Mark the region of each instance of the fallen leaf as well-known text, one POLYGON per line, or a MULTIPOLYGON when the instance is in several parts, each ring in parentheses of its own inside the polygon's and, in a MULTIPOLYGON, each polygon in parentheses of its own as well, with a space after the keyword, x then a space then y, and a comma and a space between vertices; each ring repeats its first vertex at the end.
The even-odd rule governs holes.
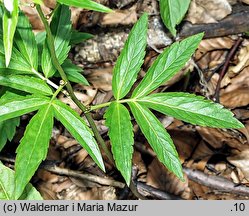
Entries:
POLYGON ((115 12, 111 13, 104 14, 99 23, 100 23, 101 26, 110 26, 127 25, 133 25, 137 20, 136 5, 126 10, 115 10, 113 11, 115 12))
POLYGON ((230 85, 220 91, 220 102, 225 106, 230 108, 234 108, 246 106, 249 104, 249 93, 248 95, 249 89, 249 67, 247 67, 235 77, 231 79, 230 85))
POLYGON ((249 4, 249 0, 242 0, 243 3, 249 4))
POLYGON ((190 6, 187 17, 186 18, 187 20, 194 24, 199 23, 214 23, 224 18, 229 14, 233 11, 232 10, 231 6, 228 2, 227 0, 192 0, 190 6))
POLYGON ((230 37, 219 37, 217 38, 205 39, 201 41, 195 54, 195 59, 198 60, 204 55, 208 52, 216 50, 222 50, 231 49, 234 43, 234 40, 230 37))
POLYGON ((106 91, 111 91, 112 89, 112 72, 113 68, 111 67, 107 67, 109 68, 105 68, 93 69, 85 70, 86 75, 87 79, 95 88, 100 89, 106 91))
POLYGON ((247 180, 249 183, 249 148, 248 148, 244 150, 240 152, 239 151, 236 155, 228 157, 227 156, 227 160, 232 164, 238 168, 243 172, 244 176, 247 180))
POLYGON ((160 189, 176 195, 180 196, 185 199, 191 199, 193 195, 191 192, 191 190, 188 185, 188 180, 185 174, 184 173, 185 183, 180 180, 173 174, 168 171, 163 164, 159 162, 157 158, 155 158, 149 166, 148 169, 147 180, 147 184, 160 189))

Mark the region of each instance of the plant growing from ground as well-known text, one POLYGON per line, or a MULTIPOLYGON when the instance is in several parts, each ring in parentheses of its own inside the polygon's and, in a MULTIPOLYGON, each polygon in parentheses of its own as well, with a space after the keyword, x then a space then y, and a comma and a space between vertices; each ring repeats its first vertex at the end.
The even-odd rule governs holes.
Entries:
MULTIPOLYGON (((179 42, 174 43, 160 54, 147 72, 145 76, 135 89, 131 90, 143 63, 146 51, 148 15, 144 13, 132 29, 114 68, 112 86, 114 98, 111 102, 100 104, 87 108, 76 98, 70 81, 88 85, 87 80, 80 74, 81 70, 68 59, 68 53, 72 42, 90 36, 72 30, 69 6, 76 6, 103 12, 109 12, 109 9, 92 1, 58 0, 56 8, 53 12, 50 25, 40 7, 41 1, 35 0, 36 8, 44 25, 46 31, 35 36, 27 17, 18 8, 18 0, 13 0, 13 5, 9 3, 0 3, 0 66, 0 83, 1 87, 0 110, 0 130, 2 135, 0 139, 0 151, 4 146, 7 140, 11 140, 15 133, 15 129, 19 124, 19 116, 36 111, 26 128, 24 135, 16 151, 15 172, 12 171, 0 164, 0 199, 8 199, 41 198, 28 183, 41 163, 46 157, 54 123, 54 118, 61 122, 70 133, 89 154, 103 172, 105 169, 98 143, 110 160, 115 162, 116 166, 129 186, 131 177, 133 145, 134 141, 130 110, 144 135, 162 163, 179 178, 183 180, 183 174, 181 164, 173 142, 165 129, 156 117, 150 110, 154 110, 190 123, 204 126, 226 128, 239 128, 244 127, 233 115, 230 111, 225 109, 220 105, 207 100, 202 97, 184 93, 151 93, 165 82, 172 78, 185 64, 195 51, 203 36, 203 33, 191 36, 179 42), (90 114, 92 110, 103 108, 108 107, 105 114, 106 124, 109 128, 109 135, 111 142, 112 155, 109 151, 100 135, 90 114), (57 95, 61 92, 71 98, 84 113, 90 128, 76 112, 67 105, 58 100, 57 95), (62 79, 58 85, 50 80, 54 76, 58 76, 62 79), (12 183, 15 187, 11 187, 5 180, 9 175, 12 183)), ((171 33, 174 28, 179 21, 171 23, 171 33)))

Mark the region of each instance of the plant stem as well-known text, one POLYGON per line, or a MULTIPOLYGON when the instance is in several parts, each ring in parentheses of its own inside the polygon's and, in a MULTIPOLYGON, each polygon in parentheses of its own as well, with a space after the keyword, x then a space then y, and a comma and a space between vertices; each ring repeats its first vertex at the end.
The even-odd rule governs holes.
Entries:
MULTIPOLYGON (((90 108, 87 112, 94 111, 92 110, 100 109, 105 107, 110 106, 110 104, 113 102, 109 102, 105 103, 92 106, 90 108)), ((129 98, 131 99, 128 99, 118 100, 114 102, 120 103, 124 103, 137 101, 137 99, 129 98)))
MULTIPOLYGON (((46 81, 46 83, 57 90, 59 87, 59 86, 47 78, 45 77, 33 68, 32 67, 32 72, 41 79, 45 81, 46 81)), ((69 96, 68 92, 63 90, 62 92, 67 96, 69 96)))
POLYGON ((53 64, 58 71, 61 77, 66 84, 66 87, 69 94, 71 98, 78 107, 84 112, 88 122, 95 136, 95 137, 105 152, 110 161, 114 163, 114 161, 111 153, 107 147, 104 140, 103 139, 100 135, 96 126, 93 119, 92 118, 90 113, 85 113, 88 111, 87 107, 82 104, 77 98, 74 93, 73 89, 66 75, 57 58, 54 44, 54 40, 49 24, 42 11, 40 5, 36 4, 36 8, 41 19, 44 25, 47 35, 47 42, 49 50, 50 50, 51 58, 53 64))
POLYGON ((61 80, 60 85, 56 91, 53 95, 51 101, 53 101, 63 88, 63 87, 67 84, 63 82, 65 81, 61 80))
POLYGON ((96 105, 90 107, 89 112, 95 110, 103 108, 108 106, 112 103, 110 102, 105 103, 96 105))

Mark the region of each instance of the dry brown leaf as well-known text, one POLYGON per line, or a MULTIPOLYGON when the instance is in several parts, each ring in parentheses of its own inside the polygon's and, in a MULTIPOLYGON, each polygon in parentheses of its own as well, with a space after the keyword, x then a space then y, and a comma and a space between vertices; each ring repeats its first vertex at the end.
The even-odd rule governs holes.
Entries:
POLYGON ((224 18, 229 14, 233 11, 232 10, 231 6, 228 2, 227 0, 192 0, 190 6, 187 17, 186 19, 192 23, 194 24, 199 23, 214 23, 224 18))
POLYGON ((245 68, 248 66, 249 66, 249 40, 244 40, 242 44, 242 48, 239 51, 237 55, 238 55, 236 59, 236 65, 234 66, 230 66, 227 73, 225 75, 222 81, 221 86, 222 87, 226 86, 231 83, 231 79, 239 73, 245 68))
POLYGON ((249 104, 249 67, 247 67, 235 77, 232 79, 230 85, 224 89, 223 88, 220 92, 220 98, 221 104, 222 104, 227 107, 232 108, 240 107, 245 106, 249 104))
MULTIPOLYGON (((91 86, 84 86, 80 84, 78 84, 74 86, 74 91, 75 95, 81 102, 82 103, 86 106, 90 104, 91 104, 95 97, 97 93, 97 89, 95 87, 91 86)), ((83 112, 78 108, 78 107, 70 98, 65 96, 64 94, 60 94, 59 97, 60 100, 68 105, 79 113, 83 112)))
POLYGON ((112 89, 112 72, 113 68, 111 67, 107 67, 109 68, 102 68, 87 70, 85 70, 86 75, 87 79, 95 88, 100 89, 106 91, 111 91, 112 89))
POLYGON ((116 200, 117 198, 116 193, 116 189, 113 187, 107 186, 103 186, 99 188, 96 187, 91 190, 88 191, 88 193, 82 194, 84 193, 78 194, 78 200, 116 200))
POLYGON ((185 174, 184 173, 185 182, 183 182, 177 178, 174 174, 170 173, 164 166, 164 165, 159 162, 157 158, 155 158, 148 168, 147 180, 147 184, 160 189, 161 190, 166 191, 175 195, 178 195, 185 199, 191 199, 192 195, 191 191, 188 185, 188 180, 185 174))
POLYGON ((53 174, 50 172, 43 169, 39 169, 37 173, 37 177, 41 180, 45 182, 47 182, 53 184, 58 182, 59 180, 60 182, 60 176, 56 175, 58 174, 53 174))
POLYGON ((247 109, 237 109, 233 110, 234 113, 238 119, 244 120, 249 119, 249 110, 247 109))
POLYGON ((147 169, 145 165, 143 159, 142 161, 141 153, 137 151, 134 151, 132 161, 133 159, 133 165, 137 167, 137 180, 141 182, 146 182, 146 179, 147 169))
POLYGON ((198 126, 196 127, 198 132, 205 141, 210 144, 213 148, 217 149, 221 148, 226 144, 231 147, 234 148, 242 149, 244 148, 244 144, 247 143, 247 140, 245 136, 238 131, 236 130, 218 129, 214 128, 200 127, 198 126))
MULTIPOLYGON (((237 0, 228 0, 228 3, 231 5, 233 5, 237 3, 239 1, 237 0)), ((247 1, 249 0, 244 0, 246 1, 247 1)), ((242 1, 243 1, 243 0, 242 0, 242 1)))
POLYGON ((127 6, 135 1, 136 0, 109 0, 111 5, 113 5, 120 9, 121 8, 127 6))
POLYGON ((219 37, 217 38, 205 39, 201 41, 201 42, 198 47, 198 49, 196 52, 195 57, 197 61, 199 59, 208 52, 215 50, 220 50, 220 49, 224 50, 225 49, 229 49, 233 46, 234 42, 234 40, 230 37, 219 37))
POLYGON ((100 25, 103 26, 109 26, 126 25, 133 25, 137 20, 136 5, 126 10, 114 10, 114 12, 112 13, 108 13, 103 15, 102 19, 100 21, 100 25))
POLYGON ((62 135, 60 135, 57 140, 58 145, 60 145, 64 148, 66 149, 78 144, 79 143, 75 140, 62 135))
POLYGON ((209 148, 208 147, 204 141, 202 140, 198 145, 193 153, 192 158, 194 160, 207 160, 204 158, 209 158, 215 153, 209 148))
POLYGON ((241 170, 248 182, 246 183, 249 183, 249 145, 248 148, 243 150, 243 151, 238 152, 233 156, 227 157, 227 160, 232 164, 241 170))
POLYGON ((191 129, 193 128, 186 128, 180 129, 176 128, 172 130, 173 129, 169 130, 167 127, 167 129, 171 136, 174 141, 174 145, 176 146, 178 153, 182 163, 192 155, 193 150, 196 146, 199 141, 199 139, 195 132, 191 129))
POLYGON ((56 200, 58 199, 56 193, 52 190, 53 186, 51 183, 45 182, 40 182, 37 187, 37 189, 41 194, 44 200, 56 200))
POLYGON ((243 3, 249 4, 249 0, 242 0, 243 3))
POLYGON ((143 0, 141 4, 141 11, 147 12, 148 14, 153 15, 159 14, 159 5, 157 0, 143 0))

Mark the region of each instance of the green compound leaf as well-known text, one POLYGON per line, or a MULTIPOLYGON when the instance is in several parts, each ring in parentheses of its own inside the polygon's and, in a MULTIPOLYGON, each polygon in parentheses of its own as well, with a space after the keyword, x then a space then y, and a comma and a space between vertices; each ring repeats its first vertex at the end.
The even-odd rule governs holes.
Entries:
POLYGON ((49 98, 33 95, 29 95, 31 96, 13 98, 10 100, 3 102, 5 103, 3 103, 0 98, 0 122, 5 120, 17 117, 36 110, 40 108, 41 106, 49 103, 50 99, 49 98))
MULTIPOLYGON (((14 176, 15 172, 9 168, 5 166, 0 162, 0 200, 15 200, 16 195, 15 194, 15 180, 14 176)), ((19 199, 22 200, 43 200, 43 199, 37 190, 30 184, 28 184, 25 188, 23 193, 19 199)))
POLYGON ((82 1, 76 0, 58 0, 59 3, 64 4, 70 6, 78 7, 86 9, 91 10, 102 12, 111 12, 112 10, 106 7, 91 0, 80 0, 82 1))
POLYGON ((147 35, 148 15, 144 14, 134 26, 131 31, 118 59, 114 68, 113 74, 112 85, 114 97, 118 100, 126 96, 129 91, 136 80, 138 72, 139 72, 142 65, 145 54, 145 50, 147 42, 147 35))
POLYGON ((130 183, 131 177, 132 161, 133 145, 134 141, 133 136, 133 127, 131 123, 130 115, 128 111, 125 106, 117 102, 113 102, 107 110, 104 117, 106 118, 106 124, 109 129, 109 135, 111 142, 112 150, 115 161, 117 168, 121 173, 125 180, 128 186, 130 183))
POLYGON ((46 82, 38 78, 28 76, 16 75, 4 75, 4 71, 2 74, 0 71, 0 85, 13 88, 19 90, 27 92, 32 93, 47 95, 52 95, 53 93, 51 89, 46 83, 46 82))
POLYGON ((27 62, 20 52, 14 47, 12 49, 12 54, 10 62, 8 67, 6 70, 5 60, 4 48, 2 39, 0 37, 0 69, 5 69, 4 71, 10 71, 10 72, 18 74, 19 73, 32 74, 32 68, 28 62, 27 64, 27 62))
POLYGON ((167 167, 169 171, 173 172, 177 177, 184 181, 181 163, 177 152, 172 140, 170 136, 157 118, 151 113, 149 109, 135 102, 129 102, 129 105, 134 116, 142 132, 148 141, 160 161, 167 167))
POLYGON ((62 65, 62 67, 65 73, 66 73, 69 80, 76 83, 82 83, 80 84, 86 85, 88 86, 89 84, 85 77, 81 74, 82 70, 79 66, 75 65, 68 59, 66 59, 62 65))
POLYGON ((233 117, 233 113, 226 109, 223 109, 223 106, 206 99, 203 97, 192 94, 182 93, 157 93, 139 99, 139 103, 146 105, 146 106, 162 113, 166 115, 172 116, 183 121, 202 126, 216 127, 221 128, 240 128, 245 127, 237 119, 233 117))
POLYGON ((71 134, 86 150, 99 167, 104 171, 105 169, 103 161, 98 145, 95 140, 91 131, 83 120, 78 114, 78 113, 65 104, 61 102, 58 100, 54 100, 52 105, 53 105, 54 110, 56 119, 58 119, 65 127, 71 134))
POLYGON ((17 24, 18 20, 18 10, 19 12, 18 3, 20 1, 16 0, 12 0, 14 1, 7 1, 3 2, 5 3, 3 18, 2 20, 3 24, 3 39, 5 55, 5 61, 6 67, 8 67, 11 57, 13 44, 13 40, 17 24))
POLYGON ((169 29, 173 36, 176 36, 176 31, 175 27, 181 22, 189 7, 190 1, 192 0, 161 0, 159 1, 160 7, 160 11, 161 17, 166 27, 169 29))
POLYGON ((176 42, 169 47, 165 49, 163 53, 159 55, 155 61, 149 69, 145 76, 133 92, 132 98, 138 98, 148 94, 160 86, 160 85, 169 80, 183 67, 190 58, 195 51, 199 44, 203 36, 203 32, 192 36, 185 39, 180 42, 176 42))
POLYGON ((28 18, 23 14, 25 13, 20 12, 17 26, 17 29, 14 40, 15 44, 16 44, 19 51, 30 66, 30 67, 35 69, 36 71, 38 68, 38 50, 37 45, 34 34, 32 31, 32 27, 29 22, 28 18))
POLYGON ((87 40, 93 38, 93 35, 88 33, 81 32, 75 31, 77 30, 72 30, 72 33, 70 43, 72 45, 78 44, 87 40))
MULTIPOLYGON (((71 27, 72 29, 71 22, 71 12, 68 6, 62 5, 60 5, 56 10, 55 12, 52 20, 50 26, 52 34, 53 34, 55 47, 56 55, 60 63, 61 65, 67 57, 70 50, 70 45, 69 45, 71 38, 71 27)), ((41 66, 42 64, 42 69, 44 73, 47 78, 53 76, 56 71, 56 69, 53 65, 49 49, 47 44, 47 40, 45 40, 42 55, 41 66)))
POLYGON ((49 105, 44 106, 39 110, 37 114, 34 115, 27 126, 23 137, 20 142, 20 144, 16 150, 17 154, 15 164, 15 198, 18 199, 22 194, 24 189, 38 168, 41 162, 46 158, 49 145, 49 141, 51 137, 52 133, 53 121, 53 110, 51 104, 47 104, 49 105))
POLYGON ((20 118, 14 118, 12 119, 11 119, 3 121, 0 122, 0 151, 1 151, 7 142, 7 140, 11 141, 13 138, 16 132, 16 127, 19 126, 20 122, 20 118))

